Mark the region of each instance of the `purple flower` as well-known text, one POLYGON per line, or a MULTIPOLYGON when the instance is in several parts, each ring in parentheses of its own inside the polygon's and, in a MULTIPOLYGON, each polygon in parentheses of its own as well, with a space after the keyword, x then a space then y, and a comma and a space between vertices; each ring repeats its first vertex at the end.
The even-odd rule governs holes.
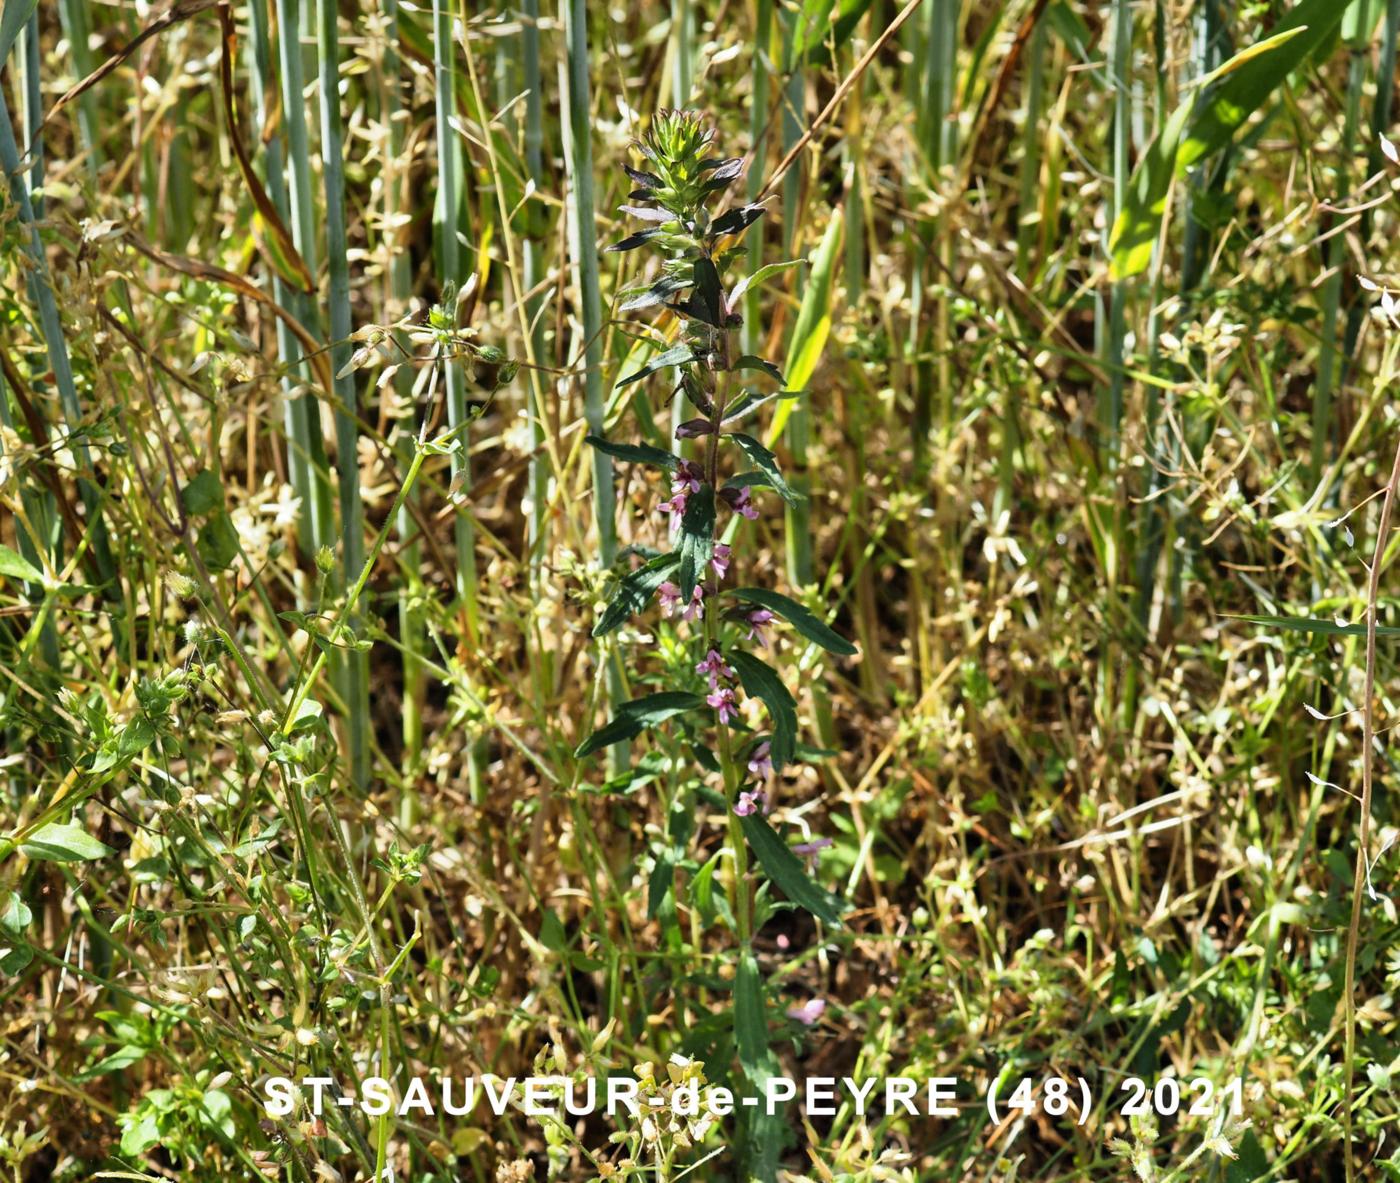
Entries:
POLYGON ((766 647, 767 639, 762 629, 774 619, 774 615, 769 609, 759 608, 746 613, 745 619, 749 625, 748 639, 754 641, 761 647, 766 647))
POLYGON ((667 618, 672 615, 680 603, 680 589, 674 582, 666 581, 659 585, 658 596, 663 613, 667 618))
POLYGON ((724 489, 721 495, 731 509, 749 520, 756 520, 759 516, 759 512, 752 502, 750 491, 746 485, 737 489, 731 488, 724 489))
POLYGON ((715 648, 709 648, 705 658, 695 666, 696 672, 708 675, 710 690, 717 690, 721 678, 732 681, 735 675, 733 668, 725 663, 719 650, 715 648))
POLYGON ((672 493, 687 494, 698 493, 703 486, 703 471, 696 463, 689 461, 681 461, 672 479, 672 493))
POLYGON ((719 579, 725 578, 731 559, 731 549, 729 545, 721 543, 716 543, 713 548, 711 563, 719 579))
POLYGON ((796 844, 791 848, 794 854, 805 856, 815 855, 820 851, 833 845, 833 839, 824 837, 802 843, 796 844))
POLYGON ((827 1006, 826 1000, 819 998, 814 998, 801 1005, 789 1008, 786 1013, 789 1018, 806 1026, 812 1026, 821 1018, 827 1006))
POLYGON ((753 751, 746 765, 750 773, 759 778, 765 778, 773 774, 773 766, 770 753, 770 741, 763 741, 753 751))
POLYGON ((693 590, 691 602, 682 613, 682 620, 689 622, 697 619, 702 615, 704 594, 703 588, 697 584, 693 590))
POLYGON ((718 712, 718 719, 721 724, 726 724, 738 718, 737 705, 737 700, 734 692, 731 688, 725 687, 716 690, 706 697, 706 702, 718 712))
POLYGON ((766 801, 765 795, 760 789, 751 791, 741 791, 733 808, 735 814, 741 817, 748 816, 764 808, 766 801))

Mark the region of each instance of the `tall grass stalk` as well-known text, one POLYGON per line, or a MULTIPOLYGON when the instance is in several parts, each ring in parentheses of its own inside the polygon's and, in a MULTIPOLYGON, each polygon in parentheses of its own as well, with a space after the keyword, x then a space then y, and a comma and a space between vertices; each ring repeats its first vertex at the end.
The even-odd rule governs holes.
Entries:
MULTIPOLYGON (((346 587, 350 572, 359 570, 364 562, 364 516, 359 472, 356 379, 348 366, 353 350, 344 182, 344 152, 339 87, 338 7, 334 0, 317 0, 318 30, 319 104, 325 211, 330 346, 329 350, 334 386, 340 525, 341 586, 346 587)), ((341 681, 347 712, 351 781, 358 791, 366 789, 370 779, 369 742, 371 727, 368 696, 368 662, 366 653, 353 648, 343 651, 341 681)), ((357 609, 349 617, 350 630, 356 634, 362 617, 357 609)))
MULTIPOLYGON (((526 360, 530 363, 526 383, 530 454, 528 474, 530 497, 527 536, 532 577, 538 581, 547 543, 547 506, 549 494, 550 458, 546 453, 544 378, 539 367, 545 355, 544 292, 539 290, 546 275, 544 234, 534 232, 534 220, 540 216, 533 204, 525 210, 530 229, 522 236, 521 282, 526 294, 525 307, 527 330, 525 334, 526 360)), ((544 139, 543 90, 540 52, 539 0, 523 0, 520 46, 522 84, 526 90, 524 142, 527 178, 540 188, 547 184, 543 160, 544 139)))
MULTIPOLYGON (((290 229, 295 247, 313 276, 318 273, 320 252, 315 231, 316 211, 305 103, 300 0, 276 0, 282 123, 286 131, 288 175, 285 184, 290 229)), ((310 391, 315 376, 302 347, 284 320, 278 318, 278 356, 284 367, 294 367, 287 376, 296 378, 294 385, 284 386, 284 415, 293 474, 303 467, 308 493, 300 514, 308 523, 301 538, 309 554, 334 542, 334 523, 329 475, 319 401, 310 391)), ((286 306, 311 332, 322 332, 323 320, 316 300, 298 291, 283 289, 286 306)), ((270 161, 267 168, 270 196, 275 205, 281 198, 278 172, 270 161)))
MULTIPOLYGON (((583 341, 581 356, 583 366, 584 416, 589 432, 603 434, 605 404, 602 380, 603 344, 603 319, 599 277, 593 175, 587 10, 584 0, 561 0, 560 17, 565 39, 561 96, 564 108, 562 123, 568 184, 567 223, 571 270, 580 305, 579 312, 583 341)), ((592 449, 592 491, 599 563, 611 567, 617 552, 612 460, 598 449, 592 449)), ((622 669, 615 655, 607 667, 609 700, 619 702, 626 698, 622 669)), ((628 754, 625 743, 610 748, 615 766, 624 766, 628 754)))
MULTIPOLYGON (((438 277, 443 289, 456 291, 463 278, 458 230, 463 170, 456 121, 456 73, 451 0, 433 0, 433 41, 438 194, 434 211, 438 277)), ((451 471, 454 495, 464 495, 471 479, 470 446, 463 362, 449 357, 444 362, 447 415, 458 447, 452 452, 451 471)), ((475 528, 471 506, 458 506, 453 518, 456 549, 455 588, 472 637, 476 637, 478 627, 475 528)))

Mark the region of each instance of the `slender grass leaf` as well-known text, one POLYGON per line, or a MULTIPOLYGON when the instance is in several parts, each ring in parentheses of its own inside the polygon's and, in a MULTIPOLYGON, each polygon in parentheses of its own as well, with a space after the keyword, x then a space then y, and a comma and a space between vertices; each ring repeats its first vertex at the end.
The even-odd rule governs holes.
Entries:
POLYGON ((690 603, 696 583, 702 578, 713 554, 715 513, 714 490, 707 485, 688 496, 681 520, 679 553, 680 557, 678 578, 682 605, 690 603))
POLYGON ((593 629, 592 636, 600 637, 618 628, 628 619, 645 608, 659 587, 679 562, 679 555, 668 553, 650 561, 624 578, 593 629))
POLYGON ((731 593, 739 598, 766 608, 785 618, 801 635, 830 652, 845 656, 855 655, 858 651, 855 645, 836 633, 815 615, 802 605, 784 595, 762 588, 738 588, 731 593))
POLYGON ((97 860, 116 852, 89 834, 80 826, 70 823, 50 823, 33 832, 21 844, 20 848, 29 858, 37 860, 68 863, 97 860))
POLYGON ((674 469, 679 461, 679 457, 670 452, 647 445, 615 443, 594 435, 586 435, 585 443, 615 458, 631 462, 653 465, 667 469, 674 469))
POLYGON ((1204 94, 1185 98, 1141 159, 1130 181, 1127 200, 1111 231, 1110 250, 1113 278, 1123 280, 1147 268, 1160 227, 1172 178, 1226 145, 1241 125, 1279 89, 1293 72, 1327 42, 1353 0, 1303 0, 1284 15, 1269 38, 1242 51, 1214 73, 1204 94))
POLYGON ((618 381, 615 386, 620 387, 645 378, 663 369, 684 364, 694 360, 691 346, 682 344, 673 347, 654 357, 637 371, 618 381))
MULTIPOLYGON (((1225 616, 1225 618, 1244 621, 1269 627, 1318 635, 1339 636, 1365 636, 1367 631, 1364 623, 1341 625, 1334 622, 1315 618, 1262 615, 1225 616)), ((1376 632, 1378 636, 1400 636, 1400 627, 1378 626, 1376 632)))
POLYGON ((845 906, 842 901, 811 878, 802 862, 772 828, 761 813, 755 812, 739 819, 748 843, 767 876, 790 900, 830 926, 839 926, 845 906))
POLYGON ((4 0, 3 12, 0 16, 0 64, 3 64, 18 36, 38 6, 38 0, 4 0))
MULTIPOLYGON (((788 377, 787 387, 794 390, 806 389, 830 333, 832 280, 841 255, 839 248, 842 242, 844 219, 843 210, 839 207, 834 210, 821 242, 812 257, 812 266, 790 342, 784 368, 788 377)), ((770 447, 779 439, 795 407, 795 402, 788 402, 776 409, 766 441, 770 447)))
POLYGON ((748 289, 755 287, 771 276, 790 267, 797 266, 800 260, 791 260, 784 262, 765 265, 737 282, 731 292, 729 302, 731 307, 737 307, 742 297, 748 289))
POLYGON ((803 500, 802 496, 787 483, 778 466, 775 455, 755 438, 743 433, 732 433, 730 437, 757 467, 775 491, 790 504, 795 504, 803 500))
POLYGON ((770 755, 775 771, 779 771, 793 760, 795 750, 797 727, 796 704, 790 693, 777 674, 764 662, 741 650, 736 650, 728 655, 739 676, 746 692, 761 699, 766 706, 773 724, 770 755))
POLYGON ((581 758, 601 749, 632 738, 668 719, 704 705, 704 697, 686 692, 663 692, 633 700, 620 706, 610 722, 593 733, 579 745, 575 752, 576 757, 581 758))

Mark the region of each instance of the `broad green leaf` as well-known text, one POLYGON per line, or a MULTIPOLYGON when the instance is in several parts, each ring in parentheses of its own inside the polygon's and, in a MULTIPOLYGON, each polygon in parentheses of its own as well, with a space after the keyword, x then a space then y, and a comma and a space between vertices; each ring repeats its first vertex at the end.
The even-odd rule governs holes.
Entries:
POLYGON ((730 437, 756 466, 776 492, 788 503, 795 504, 803 500, 802 496, 787 483, 778 466, 775 455, 755 438, 743 433, 731 433, 730 437))
POLYGON ((90 835, 79 826, 71 823, 50 823, 37 830, 21 843, 20 849, 31 859, 58 862, 78 862, 95 860, 115 853, 112 849, 90 835))
POLYGON ((724 853, 722 849, 716 852, 695 875, 690 886, 691 900, 706 925, 711 924, 717 916, 733 930, 735 924, 733 916, 723 892, 715 893, 713 879, 724 853))
MULTIPOLYGON (((1330 636, 1366 636, 1366 627, 1364 623, 1343 625, 1330 621, 1314 618, 1261 615, 1226 616, 1226 618, 1293 631, 1330 636)), ((1378 626, 1376 632, 1378 636, 1400 636, 1400 627, 1378 626)))
POLYGON ((12 549, 0 543, 0 575, 28 582, 44 583, 43 573, 12 549))
POLYGON ((715 513, 714 490, 706 484, 698 492, 688 495, 680 526, 678 579, 682 605, 690 603, 696 583, 704 578, 706 567, 710 562, 713 554, 715 513))
POLYGON ((649 920, 656 919, 665 905, 667 897, 673 890, 676 856, 674 849, 667 846, 657 858, 649 882, 647 916, 649 920))
POLYGON ((612 442, 595 435, 586 435, 585 442, 599 451, 619 459, 631 462, 647 464, 674 470, 680 459, 673 453, 648 445, 626 444, 612 442))
POLYGON ((757 286, 776 273, 799 264, 800 260, 791 260, 783 262, 770 264, 761 267, 748 276, 741 279, 736 283, 729 296, 730 307, 737 307, 742 297, 749 288, 757 286))
POLYGON ((603 727, 593 733, 577 747, 575 755, 581 758, 601 749, 634 737, 643 731, 677 715, 704 705, 704 698, 696 694, 684 692, 662 692, 628 702, 619 707, 613 719, 603 727))
POLYGON ((773 724, 773 734, 770 744, 770 754, 775 771, 779 771, 793 760, 797 730, 796 704, 780 677, 764 662, 741 650, 735 650, 727 656, 738 673, 746 692, 761 699, 767 708, 773 724))
POLYGON ((1172 178, 1225 146, 1250 115, 1266 103, 1294 71, 1328 40, 1353 0, 1301 0, 1282 17, 1268 39, 1242 51, 1210 76, 1213 80, 1200 98, 1194 93, 1184 98, 1138 165, 1130 181, 1128 198, 1113 227, 1110 239, 1111 268, 1114 279, 1127 278, 1144 270, 1150 261, 1153 245, 1158 235, 1172 178))
POLYGON ((16 892, 6 892, 4 898, 4 902, 0 904, 0 930, 14 937, 20 936, 32 920, 32 912, 16 892))
POLYGON ((669 367, 685 364, 693 359, 693 352, 689 345, 682 344, 671 348, 652 358, 638 370, 617 382, 616 386, 621 387, 645 378, 652 374, 669 367))
POLYGON ((803 863, 772 828, 759 812, 739 818, 750 847, 767 876, 790 900, 830 926, 839 926, 844 903, 812 879, 803 863))
POLYGON ((219 478, 210 470, 206 468, 200 470, 184 487, 181 492, 181 501, 187 513, 194 516, 201 516, 223 507, 225 503, 225 494, 219 478))
POLYGON ((738 588, 731 593, 735 596, 768 609, 783 617, 804 637, 831 652, 845 656, 855 655, 858 651, 853 644, 838 634, 805 607, 785 595, 761 588, 738 588))

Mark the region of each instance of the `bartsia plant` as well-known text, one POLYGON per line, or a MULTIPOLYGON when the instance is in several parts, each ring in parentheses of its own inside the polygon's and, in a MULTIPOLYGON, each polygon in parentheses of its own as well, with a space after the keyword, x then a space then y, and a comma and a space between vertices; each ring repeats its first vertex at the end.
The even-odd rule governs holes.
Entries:
POLYGON ((797 706, 779 669, 801 649, 784 645, 772 627, 782 619, 802 638, 841 656, 856 649, 799 602, 765 587, 734 585, 745 565, 743 549, 770 496, 796 501, 774 455, 751 424, 773 399, 792 397, 776 364, 735 349, 742 299, 748 288, 780 269, 774 265, 732 282, 728 272, 747 253, 739 248, 740 237, 766 212, 762 204, 742 204, 715 213, 711 207, 742 174, 743 160, 715 153, 715 132, 693 111, 661 111, 637 145, 642 167, 625 169, 635 187, 621 211, 642 226, 605 249, 618 253, 649 247, 661 255, 659 275, 622 293, 619 312, 663 312, 662 325, 680 322, 676 340, 660 343, 646 363, 619 378, 619 388, 670 374, 679 375, 671 397, 685 400, 674 450, 589 436, 587 443, 621 461, 663 469, 669 479, 656 505, 667 547, 620 578, 593 632, 606 637, 657 600, 662 616, 673 620, 694 653, 682 675, 694 683, 615 705, 614 718, 578 747, 583 756, 675 719, 701 767, 721 777, 737 883, 734 912, 739 939, 747 943, 753 912, 745 877, 751 849, 765 874, 790 898, 832 923, 840 913, 837 902, 808 878, 805 869, 766 820, 770 780, 799 756, 797 706), (764 704, 768 729, 757 733, 746 726, 748 698, 764 704))

